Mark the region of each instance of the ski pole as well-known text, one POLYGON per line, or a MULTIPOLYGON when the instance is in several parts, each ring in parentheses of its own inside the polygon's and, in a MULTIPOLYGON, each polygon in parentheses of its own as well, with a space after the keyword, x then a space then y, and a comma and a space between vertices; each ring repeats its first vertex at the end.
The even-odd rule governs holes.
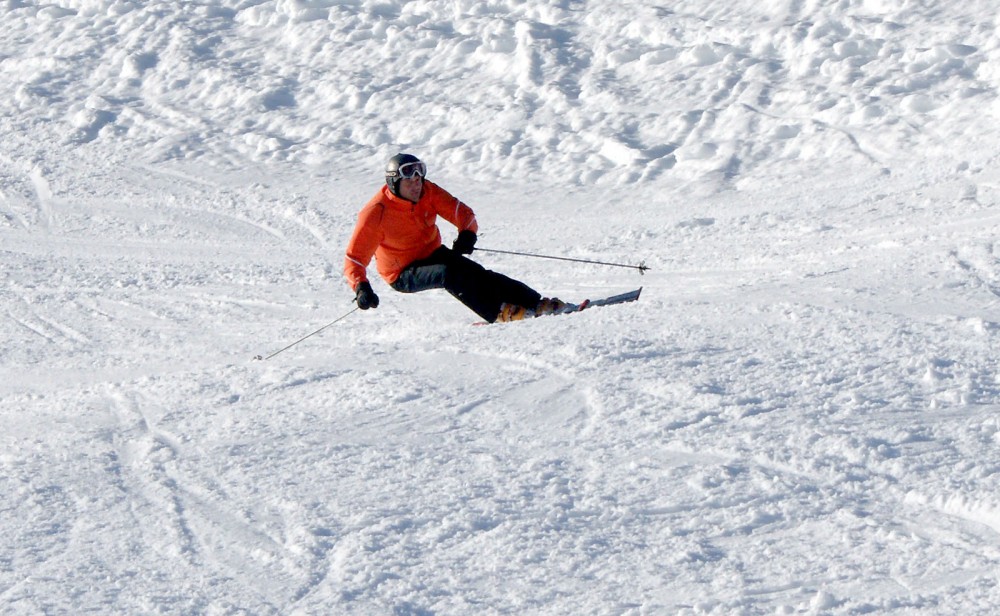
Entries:
POLYGON ((637 269, 641 275, 651 268, 647 267, 644 261, 637 265, 614 263, 583 259, 554 256, 536 254, 520 252, 490 249, 476 247, 474 250, 483 252, 504 254, 566 261, 633 269, 637 269))
POLYGON ((265 357, 261 355, 256 355, 253 359, 259 361, 264 360, 268 360, 273 357, 282 352, 321 332, 327 328, 346 318, 361 308, 355 307, 354 309, 324 326, 281 349, 270 354, 265 357))

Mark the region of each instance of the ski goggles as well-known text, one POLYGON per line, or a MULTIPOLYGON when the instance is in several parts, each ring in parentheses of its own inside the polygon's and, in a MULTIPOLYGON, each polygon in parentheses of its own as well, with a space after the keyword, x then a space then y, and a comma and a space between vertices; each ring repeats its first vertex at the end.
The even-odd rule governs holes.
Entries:
POLYGON ((425 178, 426 176, 426 165, 420 161, 410 162, 399 166, 398 171, 399 177, 402 179, 412 179, 416 177, 425 178))

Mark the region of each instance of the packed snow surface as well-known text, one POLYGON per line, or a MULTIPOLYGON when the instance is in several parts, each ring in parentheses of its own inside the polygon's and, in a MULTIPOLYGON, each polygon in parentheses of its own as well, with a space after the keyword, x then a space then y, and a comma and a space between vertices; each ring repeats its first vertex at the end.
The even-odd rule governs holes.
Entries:
POLYGON ((995 0, 411 0, 6 0, 0 9, 0 608, 3 614, 991 614, 1000 603, 1000 11, 995 0), (384 161, 400 150, 422 157, 433 179, 476 209, 481 247, 650 267, 650 271, 478 252, 475 260, 570 302, 644 288, 640 302, 513 324, 472 327, 478 317, 442 291, 402 296, 374 279, 381 307, 357 313, 342 275, 343 252, 360 208, 381 184, 384 161))

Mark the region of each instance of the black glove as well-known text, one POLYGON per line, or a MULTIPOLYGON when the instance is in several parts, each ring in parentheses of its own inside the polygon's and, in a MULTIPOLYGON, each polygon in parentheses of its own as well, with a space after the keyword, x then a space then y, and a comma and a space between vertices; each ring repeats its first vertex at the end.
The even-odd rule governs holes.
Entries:
POLYGON ((377 308, 379 304, 379 299, 368 281, 363 281, 357 286, 356 293, 356 301, 359 308, 363 310, 366 310, 370 308, 377 308))
POLYGON ((459 254, 466 255, 470 254, 474 251, 474 246, 477 240, 477 234, 469 230, 464 230, 459 233, 452 246, 452 250, 459 254))

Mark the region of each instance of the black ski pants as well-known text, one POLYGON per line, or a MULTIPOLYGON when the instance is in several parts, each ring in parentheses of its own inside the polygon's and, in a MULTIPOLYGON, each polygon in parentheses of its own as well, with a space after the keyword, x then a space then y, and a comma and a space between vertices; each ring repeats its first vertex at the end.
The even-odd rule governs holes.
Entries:
POLYGON ((416 261, 407 266, 391 286, 397 291, 407 293, 443 288, 489 323, 497 319, 502 303, 509 303, 533 309, 541 299, 540 294, 525 284, 490 270, 442 245, 427 258, 416 261))

